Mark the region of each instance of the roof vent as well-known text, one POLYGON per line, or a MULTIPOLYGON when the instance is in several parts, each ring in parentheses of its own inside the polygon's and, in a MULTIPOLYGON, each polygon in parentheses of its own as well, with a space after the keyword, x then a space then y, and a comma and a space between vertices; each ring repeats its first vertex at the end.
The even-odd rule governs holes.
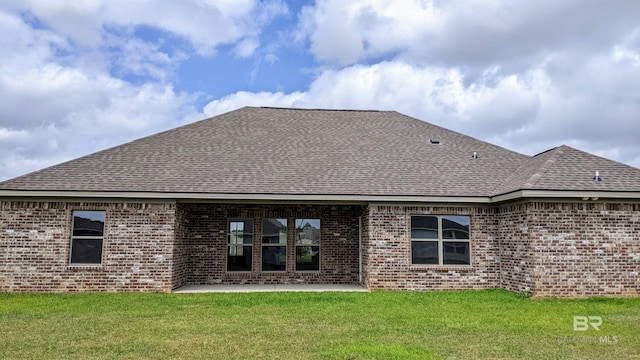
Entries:
POLYGON ((594 181, 599 182, 603 181, 602 180, 602 178, 600 176, 599 171, 595 171, 594 181))
POLYGON ((474 159, 478 159, 478 155, 477 152, 474 151, 472 157, 474 159))
POLYGON ((431 138, 430 141, 431 144, 440 144, 440 140, 439 139, 431 138))

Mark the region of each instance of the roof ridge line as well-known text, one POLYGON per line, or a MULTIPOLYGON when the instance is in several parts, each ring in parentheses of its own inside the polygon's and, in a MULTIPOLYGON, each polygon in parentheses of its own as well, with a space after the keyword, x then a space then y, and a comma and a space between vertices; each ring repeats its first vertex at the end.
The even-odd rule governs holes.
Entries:
POLYGON ((563 154, 566 147, 564 144, 549 150, 536 155, 531 158, 532 159, 539 155, 544 154, 548 152, 553 152, 550 156, 530 178, 524 183, 524 187, 534 187, 540 180, 543 176, 563 154))
MULTIPOLYGON (((560 146, 554 147, 529 157, 524 161, 509 175, 492 190, 492 192, 494 195, 498 194, 502 187, 507 184, 515 177, 519 174, 521 170, 529 165, 531 161, 535 160, 539 156, 554 151, 565 145, 560 146)), ((542 176, 548 169, 552 163, 556 161, 558 155, 554 155, 549 159, 541 166, 537 169, 535 173, 529 177, 526 181, 518 185, 520 188, 533 187, 539 180, 542 176), (539 170, 544 170, 542 172, 539 170)))
MULTIPOLYGON (((318 111, 323 111, 346 112, 395 112, 392 110, 388 110, 366 109, 340 109, 318 108, 304 108, 288 107, 266 106, 260 106, 259 108, 263 109, 284 110, 318 111)), ((249 107, 251 106, 246 106, 249 107)))

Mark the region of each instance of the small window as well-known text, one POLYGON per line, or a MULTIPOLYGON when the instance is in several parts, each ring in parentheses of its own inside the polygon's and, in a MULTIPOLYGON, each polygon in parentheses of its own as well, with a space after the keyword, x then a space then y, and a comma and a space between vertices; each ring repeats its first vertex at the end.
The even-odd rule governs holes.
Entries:
POLYGON ((421 264, 434 265, 470 265, 470 216, 411 216, 411 248, 412 264, 423 265, 421 264))
POLYGON ((104 235, 105 211, 73 211, 72 234, 71 239, 70 264, 101 264, 104 235))
POLYGON ((263 219, 262 224, 262 271, 286 271, 287 257, 287 219, 263 219))
POLYGON ((248 219, 246 220, 229 220, 228 244, 227 271, 251 271, 252 267, 253 228, 253 220, 248 219))
POLYGON ((296 271, 320 271, 320 219, 296 219, 295 222, 296 271))

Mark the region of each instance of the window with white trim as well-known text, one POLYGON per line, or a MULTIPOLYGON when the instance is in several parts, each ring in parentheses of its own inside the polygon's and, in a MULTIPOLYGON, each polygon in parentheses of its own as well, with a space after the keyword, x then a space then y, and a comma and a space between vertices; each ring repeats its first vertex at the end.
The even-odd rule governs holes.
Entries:
POLYGON ((470 265, 471 256, 470 253, 471 248, 470 243, 470 216, 465 216, 449 215, 445 216, 425 215, 415 215, 411 217, 411 260, 413 265, 470 265))
POLYGON ((102 261, 103 243, 104 237, 105 211, 73 211, 72 229, 71 234, 70 264, 79 265, 99 265, 102 261))
POLYGON ((228 241, 227 264, 227 271, 251 271, 252 269, 253 226, 253 219, 242 219, 240 220, 229 220, 228 241))
POLYGON ((296 261, 295 266, 296 271, 320 271, 320 219, 295 219, 295 257, 296 261))

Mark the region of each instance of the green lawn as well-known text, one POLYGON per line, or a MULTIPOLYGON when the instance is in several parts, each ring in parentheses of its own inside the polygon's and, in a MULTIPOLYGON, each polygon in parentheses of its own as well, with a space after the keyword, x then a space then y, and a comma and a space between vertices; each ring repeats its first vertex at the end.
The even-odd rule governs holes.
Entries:
POLYGON ((640 299, 533 300, 500 290, 454 292, 290 293, 200 294, 113 294, 31 295, 0 294, 0 359, 50 359, 125 358, 306 359, 373 359, 478 358, 585 359, 589 358, 616 359, 640 358, 640 299), (581 332, 573 330, 573 316, 600 316, 603 321, 599 331, 592 329, 581 332))

